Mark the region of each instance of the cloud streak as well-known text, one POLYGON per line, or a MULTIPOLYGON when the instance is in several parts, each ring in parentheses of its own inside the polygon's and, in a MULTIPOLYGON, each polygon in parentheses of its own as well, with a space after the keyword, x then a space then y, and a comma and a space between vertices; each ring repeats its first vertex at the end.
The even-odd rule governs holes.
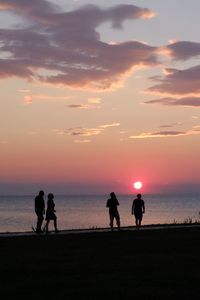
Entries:
POLYGON ((123 23, 127 20, 132 20, 149 18, 153 16, 153 12, 148 9, 126 4, 118 5, 109 8, 103 9, 95 5, 86 5, 72 11, 66 12, 44 0, 36 0, 32 1, 20 0, 0 0, 0 10, 4 10, 22 17, 24 21, 24 26, 19 25, 15 28, 0 29, 0 49, 4 56, 0 58, 0 78, 5 78, 14 76, 54 84, 59 84, 75 88, 91 88, 99 90, 104 89, 108 89, 119 85, 134 68, 139 65, 157 65, 156 48, 137 41, 129 41, 113 45, 101 41, 101 37, 97 30, 98 27, 105 22, 109 22, 113 28, 118 29, 123 28, 123 23))
POLYGON ((158 138, 175 137, 183 136, 194 135, 200 135, 200 126, 195 126, 191 129, 186 131, 166 130, 156 131, 152 132, 142 133, 138 135, 135 135, 129 136, 129 139, 139 139, 154 138, 158 138))
POLYGON ((120 123, 110 123, 108 124, 103 124, 93 128, 76 127, 65 129, 66 130, 58 129, 54 129, 53 132, 59 135, 64 135, 66 134, 73 137, 83 137, 83 139, 81 140, 75 140, 77 143, 77 141, 82 142, 84 143, 85 141, 89 142, 90 140, 84 138, 94 136, 101 134, 106 130, 113 127, 117 127, 120 126, 120 123))
POLYGON ((121 126, 120 125, 120 123, 110 123, 112 124, 107 124, 99 125, 98 127, 94 128, 84 128, 82 127, 70 128, 65 131, 70 135, 75 136, 92 136, 101 134, 102 132, 108 128, 115 127, 121 126))
POLYGON ((90 98, 86 101, 89 103, 83 104, 71 104, 67 105, 68 108, 77 109, 98 109, 102 106, 100 106, 101 102, 101 98, 90 98))
POLYGON ((161 128, 171 128, 177 125, 181 125, 181 123, 173 123, 169 124, 165 124, 158 126, 161 128))
POLYGON ((176 106, 193 107, 200 107, 200 97, 184 97, 179 99, 175 98, 171 98, 168 97, 159 99, 151 100, 150 100, 143 103, 150 104, 159 104, 167 106, 176 106))
POLYGON ((74 143, 80 143, 84 144, 89 143, 92 141, 88 139, 84 139, 82 140, 74 140, 74 143))
POLYGON ((103 131, 99 128, 86 128, 78 127, 76 128, 71 128, 67 130, 66 129, 66 133, 68 133, 68 135, 75 136, 80 136, 87 137, 97 135, 98 135, 103 131))
POLYGON ((29 105, 36 101, 42 102, 46 102, 63 101, 67 100, 70 98, 67 96, 51 96, 43 94, 27 94, 31 92, 28 90, 19 90, 19 92, 25 94, 23 97, 23 102, 25 105, 29 105))

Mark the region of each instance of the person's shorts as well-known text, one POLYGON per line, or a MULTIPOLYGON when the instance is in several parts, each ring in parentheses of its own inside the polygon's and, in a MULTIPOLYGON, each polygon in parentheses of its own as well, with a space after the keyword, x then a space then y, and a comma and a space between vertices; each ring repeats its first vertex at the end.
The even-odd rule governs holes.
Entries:
POLYGON ((139 212, 134 212, 135 218, 141 220, 142 220, 143 214, 139 212))
POLYGON ((110 218, 115 218, 117 220, 121 219, 120 218, 118 211, 114 212, 110 212, 110 218))
POLYGON ((35 212, 38 218, 38 219, 43 220, 44 218, 44 216, 43 211, 36 209, 35 212))

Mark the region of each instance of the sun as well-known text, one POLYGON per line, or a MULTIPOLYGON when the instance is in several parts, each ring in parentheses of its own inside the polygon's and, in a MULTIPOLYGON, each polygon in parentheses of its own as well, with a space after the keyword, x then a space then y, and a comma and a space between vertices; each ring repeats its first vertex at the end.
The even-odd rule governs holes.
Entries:
POLYGON ((133 183, 133 187, 138 190, 142 188, 143 185, 141 181, 137 181, 133 183))

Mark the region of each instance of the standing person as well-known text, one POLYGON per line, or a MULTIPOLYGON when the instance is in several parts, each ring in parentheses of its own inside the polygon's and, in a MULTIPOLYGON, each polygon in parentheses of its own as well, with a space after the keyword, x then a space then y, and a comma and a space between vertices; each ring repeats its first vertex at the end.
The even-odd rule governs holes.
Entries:
POLYGON ((110 192, 110 197, 107 201, 106 207, 110 208, 109 209, 110 223, 111 230, 113 231, 113 224, 114 218, 115 218, 118 228, 119 231, 120 229, 120 218, 119 213, 117 207, 118 205, 119 207, 119 203, 116 196, 114 192, 112 192, 111 194, 110 192))
POLYGON ((37 196, 35 198, 35 212, 37 216, 36 232, 39 233, 43 232, 42 231, 41 229, 43 220, 44 220, 45 208, 44 195, 44 191, 41 190, 37 196))
POLYGON ((141 194, 137 194, 137 198, 133 200, 132 209, 132 216, 134 213, 135 219, 135 223, 137 228, 139 228, 141 225, 143 215, 145 212, 145 205, 144 200, 141 199, 141 194))
POLYGON ((54 221, 54 226, 55 232, 58 232, 57 225, 57 217, 55 213, 56 212, 55 208, 55 204, 53 200, 54 199, 54 195, 51 193, 49 194, 48 195, 47 207, 46 214, 46 224, 44 229, 46 230, 46 233, 48 233, 48 227, 51 219, 52 220, 54 221))

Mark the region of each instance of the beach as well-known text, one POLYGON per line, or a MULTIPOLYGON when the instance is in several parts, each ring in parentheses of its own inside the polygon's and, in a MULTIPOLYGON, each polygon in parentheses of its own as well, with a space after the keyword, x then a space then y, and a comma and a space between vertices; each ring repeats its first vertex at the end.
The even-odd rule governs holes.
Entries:
POLYGON ((156 230, 156 226, 147 230, 125 230, 112 232, 104 230, 100 231, 91 230, 87 232, 76 232, 76 234, 57 234, 44 235, 6 236, 0 237, 1 265, 2 278, 1 283, 1 294, 5 294, 4 299, 11 299, 17 298, 32 299, 137 299, 187 299, 198 298, 200 290, 199 284, 200 248, 200 227, 187 225, 183 226, 163 227, 156 230))

